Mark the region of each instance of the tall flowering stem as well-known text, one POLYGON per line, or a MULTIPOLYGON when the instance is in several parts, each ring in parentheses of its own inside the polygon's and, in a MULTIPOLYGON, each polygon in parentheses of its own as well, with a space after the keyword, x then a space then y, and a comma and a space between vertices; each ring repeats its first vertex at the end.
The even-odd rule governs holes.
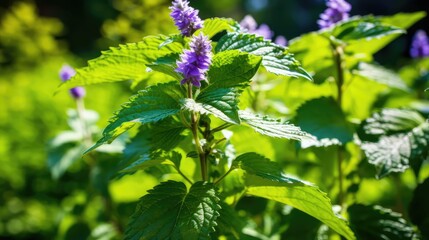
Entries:
POLYGON ((420 30, 418 31, 417 31, 413 37, 413 38, 410 50, 410 56, 413 58, 419 58, 428 57, 429 55, 429 38, 425 31, 424 30, 420 30))
MULTIPOLYGON (((85 88, 81 87, 76 87, 69 90, 70 94, 72 97, 76 102, 76 109, 82 126, 83 136, 85 142, 88 146, 89 147, 92 143, 92 137, 90 132, 87 127, 84 119, 85 107, 84 105, 83 98, 86 94, 85 88)), ((63 82, 67 81, 76 74, 76 73, 75 69, 68 65, 63 65, 63 66, 60 70, 59 74, 60 78, 63 82)))
MULTIPOLYGON (((180 56, 180 58, 177 62, 177 67, 176 71, 183 75, 181 82, 182 85, 186 85, 188 90, 187 97, 193 100, 193 87, 201 88, 201 81, 206 80, 206 74, 210 66, 212 57, 211 49, 212 51, 211 43, 205 35, 201 34, 200 35, 193 37, 190 44, 190 49, 183 52, 180 56)), ((191 120, 190 127, 192 131, 197 151, 199 155, 201 168, 201 172, 203 180, 204 181, 208 180, 207 155, 200 141, 198 128, 199 124, 199 115, 196 113, 191 113, 191 120)))
POLYGON ((186 0, 173 0, 171 8, 170 6, 171 13, 170 15, 181 32, 181 34, 188 37, 192 35, 195 31, 203 27, 203 22, 198 15, 199 11, 189 6, 189 2, 186 0))
POLYGON ((326 4, 328 8, 320 15, 320 19, 317 22, 320 28, 321 29, 328 28, 338 22, 349 18, 349 13, 351 9, 351 5, 347 2, 344 0, 327 0, 326 4))

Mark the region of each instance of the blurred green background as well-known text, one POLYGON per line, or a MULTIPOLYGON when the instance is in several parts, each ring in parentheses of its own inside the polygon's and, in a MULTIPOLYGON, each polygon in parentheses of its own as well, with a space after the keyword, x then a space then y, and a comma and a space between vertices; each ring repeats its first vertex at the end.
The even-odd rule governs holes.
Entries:
MULTIPOLYGON (((72 195, 78 199, 80 193, 75 189, 84 189, 83 183, 79 181, 86 172, 67 173, 58 181, 53 181, 47 167, 47 141, 66 128, 66 110, 76 106, 66 91, 53 95, 60 82, 57 72, 65 62, 75 67, 85 66, 87 60, 98 56, 100 51, 121 43, 137 41, 146 35, 176 31, 168 15, 169 0, 47 0, 31 1, 1 0, 0 5, 0 204, 0 239, 53 239, 61 230, 65 213, 72 205, 68 199, 72 195)), ((275 33, 291 39, 307 32, 317 30, 316 20, 325 7, 325 0, 198 0, 190 4, 199 9, 202 18, 215 17, 229 17, 239 20, 248 14, 253 15, 257 22, 268 24, 275 33)), ((87 87, 86 108, 96 110, 100 115, 99 127, 103 127, 108 118, 130 95, 129 83, 87 87)), ((429 1, 425 0, 349 0, 353 6, 352 15, 389 15, 399 12, 428 11, 429 1)), ((429 30, 429 19, 425 18, 409 30, 410 34, 401 37, 378 54, 375 58, 384 65, 394 68, 401 64, 401 59, 407 59, 411 36, 419 28, 429 30)))

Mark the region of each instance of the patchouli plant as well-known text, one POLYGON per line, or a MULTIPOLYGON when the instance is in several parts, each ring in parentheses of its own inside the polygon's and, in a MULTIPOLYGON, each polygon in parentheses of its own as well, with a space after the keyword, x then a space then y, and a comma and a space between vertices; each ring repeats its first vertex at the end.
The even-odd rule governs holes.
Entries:
MULTIPOLYGON (((318 22, 320 29, 291 40, 288 48, 284 39, 272 42, 273 33, 264 23, 259 26, 250 15, 239 23, 232 19, 222 18, 201 19, 188 0, 173 0, 170 15, 178 30, 176 34, 145 36, 141 41, 113 47, 75 72, 64 67, 62 89, 71 89, 75 99, 81 99, 84 93, 74 87, 108 82, 131 81, 131 88, 138 91, 113 115, 105 128, 97 137, 97 141, 85 150, 84 157, 98 166, 101 152, 125 141, 121 154, 115 154, 115 164, 105 168, 104 177, 113 181, 141 173, 156 180, 156 184, 150 185, 146 178, 136 184, 136 188, 151 188, 139 199, 123 230, 114 211, 104 220, 116 226, 116 236, 126 239, 286 239, 413 239, 419 236, 413 227, 399 214, 379 205, 358 202, 356 195, 364 178, 382 178, 412 167, 417 179, 423 163, 428 157, 429 130, 427 120, 413 108, 385 108, 384 93, 390 100, 390 93, 402 96, 412 89, 396 73, 374 62, 373 55, 423 17, 423 13, 399 14, 391 17, 349 16, 353 6, 343 0, 329 0, 318 22), (274 111, 265 107, 270 97, 279 99, 284 108, 274 107, 274 111), (300 170, 293 173, 315 182, 318 186, 291 176, 289 170, 300 163, 300 170), (309 175, 318 166, 320 174, 309 175), (368 177, 367 168, 373 169, 374 174, 368 177), (334 208, 328 196, 333 196, 334 208)), ((424 59, 427 49, 427 37, 419 32, 410 52, 413 57, 424 59)), ((417 227, 424 230, 424 221, 414 216, 417 227)), ((422 185, 415 195, 423 193, 426 185, 422 185)), ((110 204, 112 199, 107 193, 104 197, 110 204)), ((102 186, 107 189, 107 179, 102 186)))

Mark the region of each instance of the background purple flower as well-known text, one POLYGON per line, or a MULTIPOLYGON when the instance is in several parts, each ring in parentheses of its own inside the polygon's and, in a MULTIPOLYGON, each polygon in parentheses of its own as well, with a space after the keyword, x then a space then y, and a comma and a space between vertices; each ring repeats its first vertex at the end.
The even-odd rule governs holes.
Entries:
POLYGON ((184 36, 190 36, 198 29, 202 28, 203 24, 202 20, 198 16, 199 11, 189 6, 189 2, 186 0, 174 0, 170 8, 172 11, 170 15, 173 19, 176 25, 184 36))
POLYGON ((287 46, 288 43, 286 38, 284 36, 280 35, 276 37, 274 41, 277 44, 281 46, 287 46))
POLYGON ((250 32, 252 32, 256 30, 257 28, 257 24, 254 18, 250 15, 246 15, 242 20, 241 19, 240 26, 250 32))
MULTIPOLYGON (((64 82, 68 80, 76 74, 76 72, 71 66, 67 65, 63 65, 59 72, 60 80, 64 82)), ((82 87, 76 87, 69 90, 71 95, 74 99, 80 99, 84 97, 86 93, 85 89, 82 87)))
POLYGON ((338 22, 349 18, 349 13, 351 9, 351 5, 347 2, 343 0, 328 0, 326 4, 328 8, 320 15, 320 19, 317 22, 321 30, 322 29, 327 28, 332 26, 333 25, 338 22))
POLYGON ((258 27, 256 22, 254 18, 250 15, 246 15, 240 23, 240 26, 244 29, 248 31, 250 33, 258 35, 264 37, 264 39, 269 40, 271 40, 274 34, 271 30, 268 25, 264 24, 262 24, 258 27))
POLYGON ((176 71, 183 74, 184 78, 181 82, 181 84, 190 83, 197 87, 201 87, 201 80, 207 79, 205 75, 208 70, 211 63, 211 51, 212 49, 210 40, 202 34, 193 38, 190 44, 190 50, 186 50, 180 55, 180 59, 177 63, 177 67, 176 71))
POLYGON ((412 58, 421 58, 429 56, 429 39, 425 31, 421 30, 417 31, 413 37, 413 38, 410 50, 410 54, 412 58))

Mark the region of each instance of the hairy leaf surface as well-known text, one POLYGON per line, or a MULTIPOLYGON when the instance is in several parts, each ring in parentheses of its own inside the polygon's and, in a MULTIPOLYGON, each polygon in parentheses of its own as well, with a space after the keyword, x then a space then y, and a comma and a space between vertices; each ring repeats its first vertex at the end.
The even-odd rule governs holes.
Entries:
POLYGON ((309 142, 302 143, 303 147, 312 146, 314 145, 319 146, 335 144, 344 144, 352 140, 354 131, 350 124, 347 121, 344 114, 334 99, 330 98, 322 97, 323 98, 313 99, 305 103, 297 109, 296 123, 303 131, 307 132, 316 137, 319 143, 309 142))
POLYGON ((175 114, 179 112, 181 108, 179 103, 179 99, 183 98, 184 94, 183 90, 177 82, 171 82, 169 83, 161 84, 153 86, 141 91, 136 95, 132 96, 129 102, 121 107, 123 108, 117 112, 103 132, 103 137, 92 147, 87 151, 89 151, 107 142, 111 142, 118 136, 131 128, 136 124, 146 124, 159 121, 175 114))
POLYGON ((181 156, 177 156, 177 154, 173 152, 172 154, 165 154, 168 152, 172 151, 181 141, 185 139, 185 135, 183 133, 186 128, 181 123, 169 118, 156 123, 141 126, 137 135, 135 136, 127 143, 123 152, 124 158, 119 164, 119 168, 124 172, 131 172, 162 163, 172 164, 176 158, 180 163, 181 156))
POLYGON ((155 62, 158 58, 172 54, 179 54, 182 50, 182 45, 177 42, 173 42, 161 48, 158 47, 167 39, 167 36, 152 36, 146 37, 140 42, 127 44, 105 51, 103 51, 101 56, 88 62, 88 66, 77 70, 76 75, 61 85, 59 90, 62 90, 78 86, 83 86, 93 84, 131 80, 138 80, 144 78, 147 74, 146 65, 155 62))
POLYGON ((210 239, 209 234, 214 231, 220 208, 218 195, 213 185, 208 183, 198 182, 192 185, 188 192, 186 185, 180 182, 169 181, 160 184, 153 189, 146 195, 141 198, 139 202, 136 210, 126 230, 125 239, 129 240, 152 239, 210 239))
POLYGON ((287 177, 282 173, 281 169, 276 163, 271 161, 256 153, 246 153, 236 158, 233 163, 233 167, 242 169, 247 172, 246 181, 246 193, 255 196, 265 198, 286 204, 298 209, 318 219, 346 238, 349 239, 355 239, 354 235, 347 225, 346 221, 334 213, 329 198, 318 188, 312 185, 291 177, 287 177))
POLYGON ((350 224, 358 239, 369 239, 392 240, 414 239, 416 234, 411 226, 402 217, 400 213, 396 213, 389 209, 383 208, 379 206, 367 206, 360 204, 354 204, 347 209, 350 217, 350 224))
POLYGON ((269 72, 280 75, 296 77, 301 77, 312 80, 311 76, 307 73, 293 57, 293 55, 287 53, 285 47, 280 46, 275 44, 270 41, 264 39, 263 37, 252 34, 242 33, 229 33, 222 37, 218 43, 215 50, 217 52, 221 52, 229 50, 239 50, 243 52, 247 52, 254 55, 263 57, 262 64, 269 72))
POLYGON ((370 40, 374 38, 379 38, 393 34, 402 34, 406 32, 402 29, 391 25, 384 24, 377 18, 369 16, 370 17, 360 17, 352 18, 340 24, 336 25, 332 31, 332 35, 336 38, 342 41, 346 41, 366 40, 370 40))
POLYGON ((396 73, 381 66, 371 64, 362 62, 358 65, 357 70, 353 71, 353 74, 361 76, 369 80, 371 80, 388 86, 394 88, 406 91, 409 91, 409 89, 402 79, 396 73))
POLYGON ((239 116, 241 121, 245 123, 254 129, 258 133, 272 137, 299 140, 306 139, 310 141, 314 139, 311 135, 303 131, 298 127, 283 121, 279 119, 275 119, 265 116, 259 116, 247 111, 239 111, 239 116))
MULTIPOLYGON (((224 31, 231 31, 233 25, 237 24, 233 19, 225 18, 210 18, 204 20, 203 28, 199 31, 202 31, 207 37, 211 38, 218 33, 224 31)), ((198 31, 197 32, 194 34, 198 34, 198 31)))
POLYGON ((361 145, 370 163, 376 166, 377 171, 377 175, 380 179, 392 172, 402 172, 411 166, 418 177, 422 162, 429 157, 429 123, 426 122, 425 119, 416 112, 410 110, 392 109, 385 109, 379 113, 376 113, 370 118, 365 121, 361 126, 361 130, 359 135, 362 141, 361 145))

